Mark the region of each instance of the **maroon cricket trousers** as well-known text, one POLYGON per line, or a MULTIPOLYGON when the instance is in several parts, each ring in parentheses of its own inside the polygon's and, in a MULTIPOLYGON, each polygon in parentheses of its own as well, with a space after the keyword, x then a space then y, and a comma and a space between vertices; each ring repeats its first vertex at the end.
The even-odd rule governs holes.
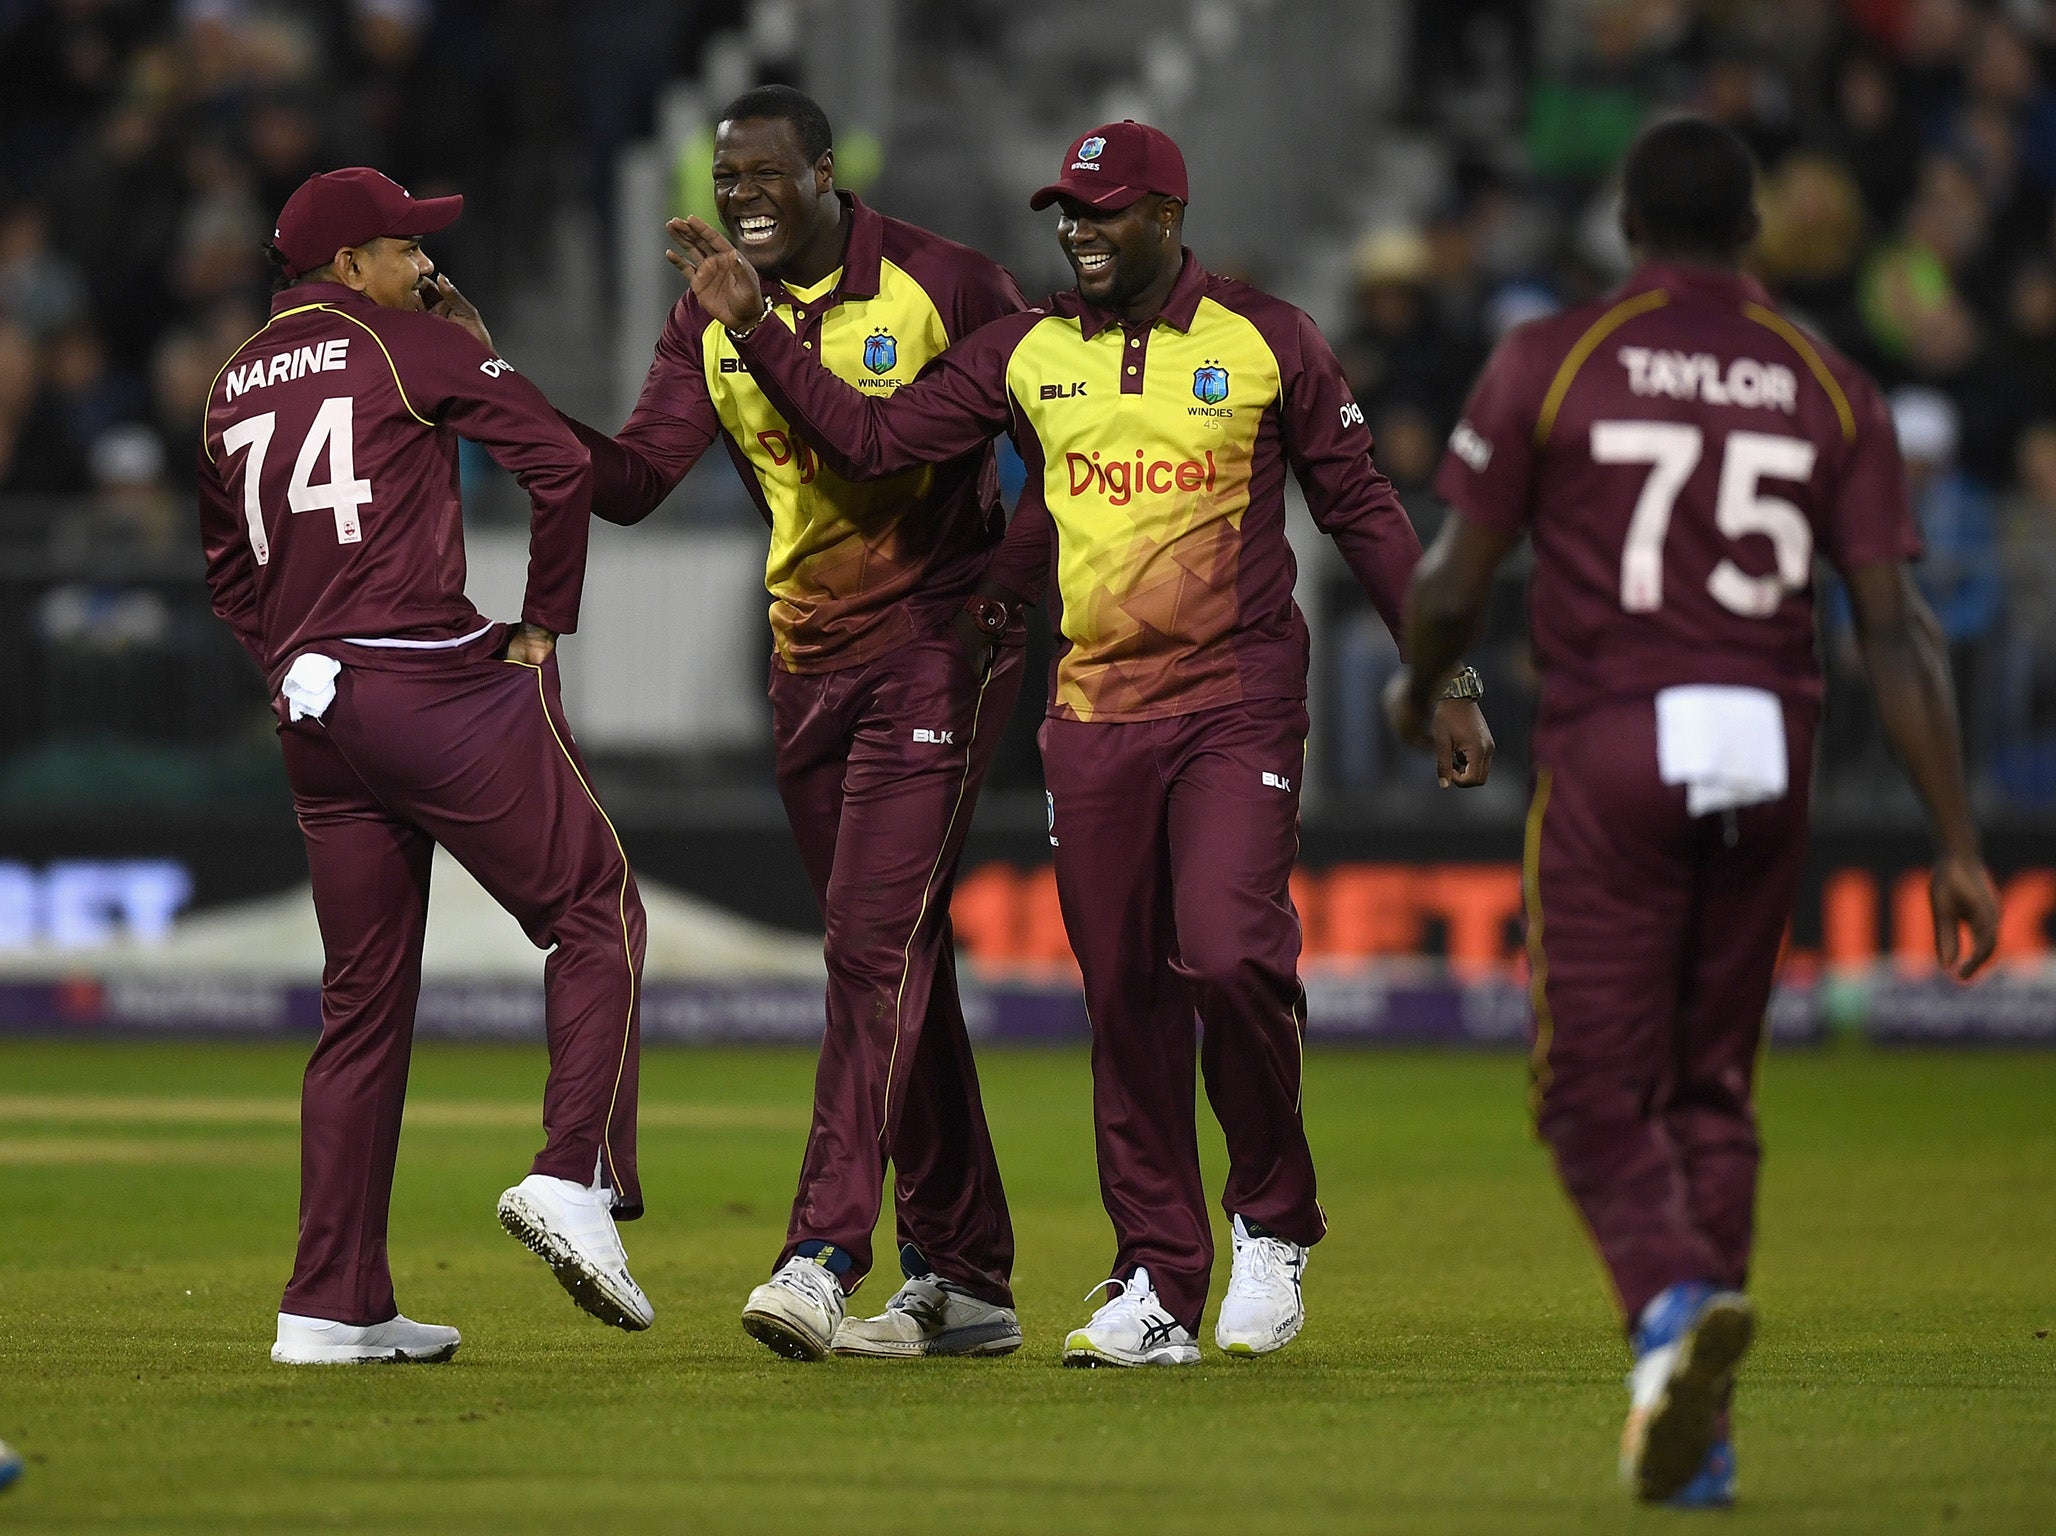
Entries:
POLYGON ((812 1121, 781 1265, 807 1244, 829 1244, 849 1255, 849 1267, 833 1266, 848 1291, 870 1271, 886 1163, 893 1164, 898 1240, 915 1248, 937 1275, 996 1305, 1011 1306, 1012 1226, 986 1122, 956 981, 949 898, 977 795, 1019 693, 1024 656, 1019 642, 1002 646, 987 677, 975 677, 947 626, 854 667, 801 675, 772 663, 770 685, 779 790, 825 922, 826 1013, 812 1121))
POLYGON ((1687 815, 1685 788, 1659 780, 1654 701, 1645 698, 1606 705, 1537 731, 1537 782, 1527 825, 1525 880, 1536 1031, 1532 1067, 1536 1126, 1592 1236, 1630 1329, 1646 1304, 1670 1284, 1696 1279, 1739 1288, 1749 1270, 1760 1150, 1753 1104, 1753 1081, 1776 966, 1806 848, 1808 788, 1816 710, 1788 702, 1785 712, 1791 790, 1782 800, 1698 817, 1687 815))
POLYGON ((501 625, 454 651, 374 649, 343 644, 322 648, 344 664, 325 716, 284 724, 280 738, 306 848, 325 953, 321 1037, 307 1068, 302 1101, 302 1190, 298 1258, 281 1310, 360 1326, 385 1321, 397 1312, 386 1248, 388 1209, 407 1081, 434 845, 444 846, 550 955, 544 968, 549 1069, 542 1106, 545 1143, 530 1171, 613 1189, 622 1220, 642 1213, 635 1163, 639 981, 646 939, 643 908, 623 851, 595 797, 562 710, 555 659, 538 668, 499 659, 507 631, 501 625))
POLYGON ((1307 714, 1302 700, 1273 698, 1140 723, 1047 719, 1040 730, 1060 904, 1082 977, 1091 1026, 1095 1130, 1102 1198, 1116 1235, 1115 1279, 1146 1266, 1165 1309, 1195 1334, 1206 1300, 1214 1250, 1199 1161, 1194 1096, 1195 1057, 1230 1156, 1223 1208, 1298 1244, 1312 1245, 1326 1232, 1300 1109, 1306 996, 1296 973, 1302 934, 1288 888, 1295 857, 1307 714))

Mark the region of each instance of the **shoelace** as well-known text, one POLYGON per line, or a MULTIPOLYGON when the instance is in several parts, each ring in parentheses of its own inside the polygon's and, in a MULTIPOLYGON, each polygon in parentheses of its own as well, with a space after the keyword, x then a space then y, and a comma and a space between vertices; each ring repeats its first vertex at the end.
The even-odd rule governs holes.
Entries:
POLYGON ((948 1301, 938 1286, 933 1293, 904 1288, 890 1299, 887 1310, 904 1312, 923 1325, 940 1325, 948 1301))
POLYGON ((1291 1281, 1295 1255, 1282 1240, 1259 1237, 1248 1240, 1239 1256, 1244 1262, 1247 1271, 1243 1277, 1253 1286, 1268 1287, 1291 1281))
POLYGON ((834 1311, 833 1299, 829 1295, 829 1288, 840 1289, 832 1274, 824 1267, 809 1260, 804 1263, 790 1263, 780 1268, 772 1277, 771 1283, 793 1290, 829 1311, 834 1311))
POLYGON ((1117 1293, 1096 1309, 1088 1325, 1099 1322, 1124 1306, 1138 1306, 1151 1299, 1151 1290, 1139 1272, 1125 1281, 1112 1277, 1097 1284, 1088 1291, 1083 1299, 1090 1300, 1109 1287, 1118 1287, 1117 1293))

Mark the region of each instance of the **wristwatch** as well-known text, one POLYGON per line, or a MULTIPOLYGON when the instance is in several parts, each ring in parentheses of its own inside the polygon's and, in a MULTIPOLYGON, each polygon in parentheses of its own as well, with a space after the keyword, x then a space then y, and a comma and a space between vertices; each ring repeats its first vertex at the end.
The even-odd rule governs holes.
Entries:
POLYGON ((1475 700, 1483 697, 1484 687, 1480 675, 1473 666, 1466 665, 1452 677, 1441 692, 1440 698, 1444 700, 1475 700))
POLYGON ((1002 638, 1013 624, 1016 611, 1013 606, 998 598, 984 595, 972 595, 963 606, 963 610, 982 633, 994 639, 1002 638))

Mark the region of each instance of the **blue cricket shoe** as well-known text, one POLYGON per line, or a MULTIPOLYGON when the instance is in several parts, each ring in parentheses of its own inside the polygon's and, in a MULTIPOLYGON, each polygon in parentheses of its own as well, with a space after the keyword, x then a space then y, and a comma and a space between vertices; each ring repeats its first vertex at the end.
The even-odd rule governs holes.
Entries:
POLYGON ((0 1440, 0 1489, 4 1489, 16 1481, 24 1470, 23 1459, 5 1442, 0 1440))
MULTIPOLYGON (((1716 1489, 1722 1481, 1712 1464, 1715 1425, 1753 1335, 1753 1311, 1747 1296, 1698 1281, 1675 1284, 1658 1295, 1644 1310, 1632 1339, 1636 1362, 1629 1379, 1632 1405, 1621 1437, 1620 1472, 1624 1484, 1644 1501, 1668 1501, 1705 1481, 1716 1489)), ((1732 1500, 1732 1453, 1725 1481, 1732 1500)))
POLYGON ((1709 1450, 1698 1471, 1684 1487, 1665 1501, 1669 1507, 1685 1509, 1728 1509, 1734 1505, 1736 1497, 1736 1465, 1732 1443, 1724 1440, 1715 1443, 1709 1450))

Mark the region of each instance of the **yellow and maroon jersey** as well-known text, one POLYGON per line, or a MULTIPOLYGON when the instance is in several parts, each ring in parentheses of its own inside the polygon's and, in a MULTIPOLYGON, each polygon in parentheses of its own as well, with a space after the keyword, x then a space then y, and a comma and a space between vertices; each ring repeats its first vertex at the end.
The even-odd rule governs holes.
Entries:
POLYGON ((802 425, 836 473, 851 478, 898 474, 1010 431, 1030 471, 1026 488, 988 577, 1029 602, 1040 598, 1054 569, 1064 611, 1049 713, 1087 721, 1153 720, 1247 700, 1305 696, 1308 631, 1292 596, 1296 570, 1285 528, 1286 469, 1296 472, 1318 525, 1330 534, 1396 634, 1419 543, 1388 481, 1372 465, 1370 436, 1332 351, 1304 313, 1241 282, 1210 275, 1188 251, 1176 285, 1156 319, 1134 327, 1065 293, 1042 309, 1001 319, 947 350, 927 375, 889 399, 869 399, 827 375, 783 327, 760 326, 738 348, 784 414, 802 425))
MULTIPOLYGON (((858 482, 824 465, 767 397, 724 329, 688 292, 671 312, 635 411, 615 439, 579 428, 595 459, 595 515, 621 524, 638 521, 658 505, 719 435, 772 532, 765 573, 776 654, 791 672, 818 672, 859 664, 947 618, 975 586, 1004 527, 990 445, 983 441, 883 479, 858 482)), ((777 321, 797 349, 870 397, 887 398, 912 381, 947 346, 995 318, 1022 310, 1026 303, 1006 269, 973 250, 874 211, 845 191, 848 239, 842 268, 811 290, 771 289, 777 321)))
POLYGON ((1537 559, 1530 606, 1545 733, 1601 700, 1651 695, 1668 686, 1707 683, 1761 687, 1801 701, 1820 695, 1811 598, 1815 551, 1843 570, 1916 557, 1920 548, 1888 406, 1861 370, 1778 314, 1753 278, 1702 267, 1648 264, 1610 297, 1516 329, 1502 342, 1480 376, 1439 472, 1435 488, 1462 516, 1508 533, 1531 529, 1537 559))

